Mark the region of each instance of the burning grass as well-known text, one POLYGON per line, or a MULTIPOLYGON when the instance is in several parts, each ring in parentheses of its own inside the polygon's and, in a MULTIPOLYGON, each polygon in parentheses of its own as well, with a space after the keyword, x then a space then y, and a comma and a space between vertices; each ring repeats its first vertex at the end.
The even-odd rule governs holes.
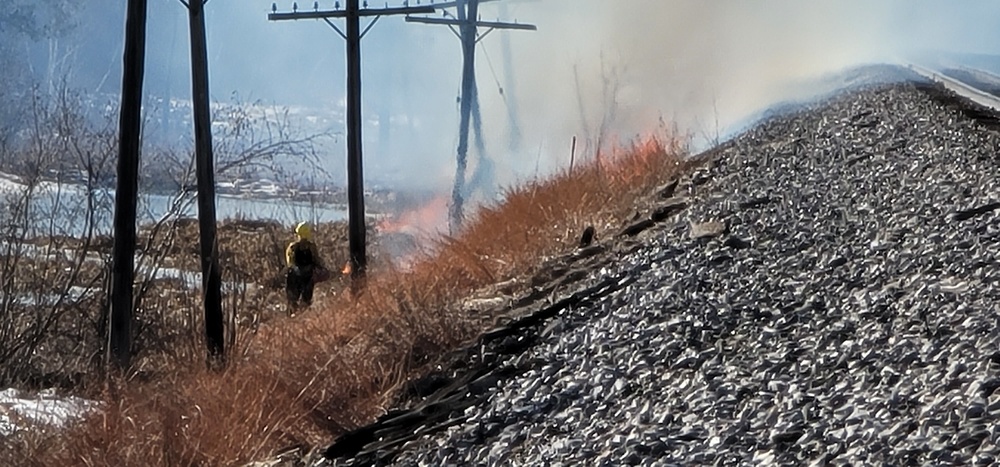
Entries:
MULTIPOLYGON (((369 422, 398 401, 407 380, 423 371, 440 355, 472 339, 497 317, 465 313, 455 303, 497 283, 531 275, 544 257, 573 248, 585 226, 594 226, 600 234, 617 231, 633 215, 636 206, 653 188, 684 171, 682 140, 671 137, 651 138, 545 179, 507 190, 504 202, 481 208, 460 235, 439 239, 402 270, 385 264, 373 268, 366 292, 359 296, 333 295, 294 319, 282 318, 240 335, 224 373, 208 372, 195 356, 161 364, 152 377, 98 383, 90 394, 102 402, 103 411, 70 429, 28 436, 4 452, 11 465, 238 465, 271 456, 284 448, 323 446, 344 431, 369 422)), ((272 261, 273 252, 260 251, 261 261, 272 261)))

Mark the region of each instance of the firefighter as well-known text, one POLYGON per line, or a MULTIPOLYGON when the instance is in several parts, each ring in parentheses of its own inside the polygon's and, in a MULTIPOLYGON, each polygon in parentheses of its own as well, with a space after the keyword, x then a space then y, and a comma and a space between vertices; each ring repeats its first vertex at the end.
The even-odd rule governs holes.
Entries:
POLYGON ((290 243, 286 249, 286 260, 288 269, 286 277, 286 289, 290 313, 294 313, 299 307, 307 307, 311 305, 315 283, 314 274, 323 267, 316 245, 312 241, 312 228, 307 222, 300 222, 295 228, 296 240, 290 243))

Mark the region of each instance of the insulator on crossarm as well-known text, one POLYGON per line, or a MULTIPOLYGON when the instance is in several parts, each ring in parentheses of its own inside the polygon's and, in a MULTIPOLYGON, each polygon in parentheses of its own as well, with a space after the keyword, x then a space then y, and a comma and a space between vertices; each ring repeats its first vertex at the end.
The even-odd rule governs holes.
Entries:
POLYGON ((297 10, 297 2, 293 2, 293 12, 296 12, 297 10))
POLYGON ((276 13, 277 12, 277 8, 276 3, 272 3, 272 7, 271 9, 272 13, 276 13))
POLYGON ((337 1, 335 3, 335 9, 339 10, 340 8, 340 3, 341 2, 337 1))

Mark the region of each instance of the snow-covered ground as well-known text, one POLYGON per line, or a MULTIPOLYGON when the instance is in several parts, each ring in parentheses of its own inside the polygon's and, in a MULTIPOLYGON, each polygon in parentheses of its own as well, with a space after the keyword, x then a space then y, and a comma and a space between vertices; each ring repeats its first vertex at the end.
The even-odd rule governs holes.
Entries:
MULTIPOLYGON (((85 192, 83 186, 74 184, 61 183, 46 181, 42 181, 37 184, 34 190, 35 194, 51 194, 59 192, 70 195, 82 196, 85 192)), ((2 172, 0 172, 0 195, 6 195, 22 193, 25 190, 26 186, 18 176, 2 172)))
POLYGON ((9 436, 20 430, 41 426, 62 427, 71 421, 79 419, 93 411, 98 410, 99 406, 97 402, 73 396, 60 396, 51 390, 42 391, 34 394, 10 388, 0 392, 0 436, 9 436))

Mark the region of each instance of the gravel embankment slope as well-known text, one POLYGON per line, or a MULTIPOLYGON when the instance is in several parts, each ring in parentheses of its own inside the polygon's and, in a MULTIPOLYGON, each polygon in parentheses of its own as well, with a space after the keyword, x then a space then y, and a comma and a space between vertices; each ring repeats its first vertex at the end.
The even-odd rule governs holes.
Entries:
MULTIPOLYGON (((764 123, 718 149, 714 163, 680 183, 675 196, 687 197, 688 209, 638 237, 643 243, 588 279, 628 278, 628 285, 558 313, 526 351, 497 363, 502 377, 446 427, 406 444, 381 458, 396 465, 674 465, 849 464, 854 465, 993 464, 1000 455, 1000 330, 997 314, 1000 303, 1000 205, 1000 135, 928 86, 910 83, 868 86, 764 123), (727 231, 714 233, 710 221, 722 222, 727 231)), ((337 459, 323 465, 350 465, 351 460, 337 459)))

